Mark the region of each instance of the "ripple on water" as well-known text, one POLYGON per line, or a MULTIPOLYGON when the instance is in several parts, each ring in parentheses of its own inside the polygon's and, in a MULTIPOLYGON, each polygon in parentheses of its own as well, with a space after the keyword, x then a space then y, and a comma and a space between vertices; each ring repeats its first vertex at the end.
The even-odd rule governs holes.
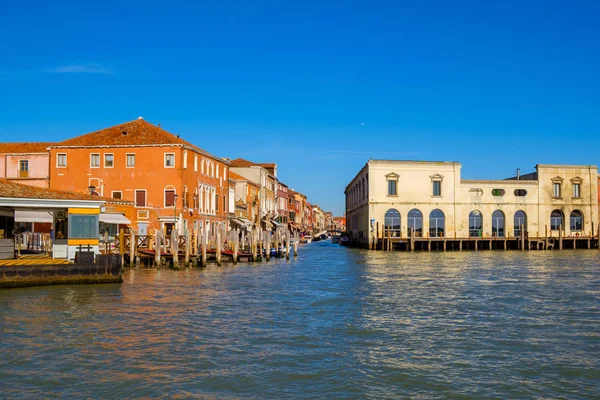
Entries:
POLYGON ((553 397, 586 398, 599 397, 600 364, 600 276, 597 251, 559 252, 393 253, 353 250, 321 242, 301 247, 297 260, 182 271, 128 270, 122 285, 64 286, 0 291, 0 398, 64 397, 149 398, 388 398, 411 397, 494 398, 553 397))

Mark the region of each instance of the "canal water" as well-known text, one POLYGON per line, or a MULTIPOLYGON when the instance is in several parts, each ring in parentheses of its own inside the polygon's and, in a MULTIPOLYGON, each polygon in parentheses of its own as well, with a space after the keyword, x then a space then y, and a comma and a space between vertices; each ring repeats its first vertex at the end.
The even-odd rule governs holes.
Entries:
POLYGON ((432 253, 368 252, 322 242, 301 246, 296 260, 189 270, 135 270, 126 272, 122 285, 68 286, 44 287, 0 291, 0 398, 260 398, 370 398, 374 399, 421 398, 600 398, 600 254, 597 250, 532 252, 496 251, 432 253))

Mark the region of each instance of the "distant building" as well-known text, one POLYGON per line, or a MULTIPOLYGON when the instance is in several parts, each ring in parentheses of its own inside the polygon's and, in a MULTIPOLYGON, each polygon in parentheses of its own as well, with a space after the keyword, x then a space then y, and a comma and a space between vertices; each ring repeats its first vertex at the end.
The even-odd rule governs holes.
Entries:
POLYGON ((597 233, 599 193, 597 166, 580 165, 537 165, 535 172, 502 180, 462 180, 461 175, 461 164, 454 162, 441 162, 378 160, 370 160, 345 188, 347 227, 355 244, 366 246, 382 236, 384 229, 395 237, 449 237, 458 238, 481 237, 519 237, 523 228, 529 237, 559 236, 559 229, 566 236, 585 236, 597 233))
POLYGON ((15 181, 22 184, 39 187, 49 188, 49 178, 50 174, 49 167, 49 154, 48 147, 54 143, 42 142, 36 143, 0 143, 0 178, 4 178, 15 181))

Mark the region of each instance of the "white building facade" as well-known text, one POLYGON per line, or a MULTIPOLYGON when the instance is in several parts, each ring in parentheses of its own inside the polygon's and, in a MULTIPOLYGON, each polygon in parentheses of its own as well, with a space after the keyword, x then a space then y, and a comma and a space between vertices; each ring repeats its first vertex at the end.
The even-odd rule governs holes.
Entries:
POLYGON ((564 237, 597 235, 598 219, 598 168, 594 166, 552 165, 536 165, 536 172, 503 180, 461 180, 461 163, 452 162, 398 161, 388 160, 369 160, 346 188, 346 210, 347 230, 355 244, 367 247, 383 236, 384 231, 392 237, 428 237, 461 239, 465 238, 520 237, 522 228, 528 237, 559 236, 559 229, 564 237))

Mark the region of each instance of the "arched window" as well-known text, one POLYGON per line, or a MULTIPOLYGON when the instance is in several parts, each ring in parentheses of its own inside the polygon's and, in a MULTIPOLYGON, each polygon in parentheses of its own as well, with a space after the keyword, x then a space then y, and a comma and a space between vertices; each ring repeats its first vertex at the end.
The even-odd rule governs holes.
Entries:
POLYGON ((401 220, 400 213, 395 209, 390 209, 385 213, 384 226, 385 224, 386 235, 388 230, 391 232, 391 236, 399 236, 401 224, 401 220))
POLYGON ((482 215, 480 211, 474 209, 469 215, 469 237, 482 237, 482 215))
POLYGON ((408 214, 408 234, 410 237, 413 227, 415 234, 414 232, 415 237, 422 237, 423 233, 423 217, 421 211, 417 209, 411 209, 408 214))
POLYGON ((492 217, 492 236, 497 237, 504 237, 505 235, 505 217, 503 212, 499 210, 497 210, 493 212, 492 217))
POLYGON ((564 214, 559 210, 555 210, 551 212, 550 225, 550 229, 553 230, 558 230, 562 228, 564 228, 564 214))
POLYGON ((365 198, 365 180, 366 179, 362 178, 362 197, 364 201, 365 198))
POLYGON ((570 231, 573 232, 579 232, 583 230, 584 221, 582 212, 578 210, 575 210, 571 212, 570 217, 570 231))
POLYGON ((514 215, 514 236, 516 237, 520 237, 521 235, 521 226, 526 233, 527 230, 527 217, 524 211, 518 210, 514 215))
POLYGON ((443 212, 439 209, 435 209, 430 213, 429 222, 429 227, 430 237, 444 237, 445 227, 445 217, 443 212))

